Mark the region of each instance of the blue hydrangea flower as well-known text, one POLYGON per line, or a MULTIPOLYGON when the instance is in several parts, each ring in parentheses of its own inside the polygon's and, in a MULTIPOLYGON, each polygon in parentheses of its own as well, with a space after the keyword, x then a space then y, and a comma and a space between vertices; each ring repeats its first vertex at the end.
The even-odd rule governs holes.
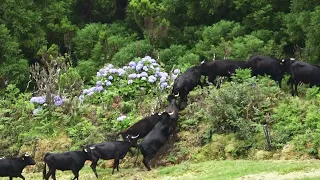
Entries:
POLYGON ((33 115, 37 115, 41 109, 42 108, 37 108, 33 110, 33 115))
POLYGON ((111 86, 113 84, 109 81, 106 81, 106 86, 111 86))
POLYGON ((164 82, 160 84, 160 88, 163 89, 165 89, 168 85, 168 83, 166 82, 164 82))
POLYGON ((92 91, 90 92, 86 95, 91 96, 95 93, 92 91))
POLYGON ((127 117, 124 115, 121 116, 117 118, 118 121, 122 121, 127 117))
POLYGON ((143 67, 143 64, 139 64, 141 63, 137 64, 136 68, 135 66, 136 71, 140 71, 143 67))
POLYGON ((141 80, 146 80, 146 77, 142 77, 141 80))
POLYGON ((111 68, 115 67, 111 64, 108 64, 107 67, 111 69, 111 68))
POLYGON ((103 88, 102 86, 99 86, 95 87, 95 89, 96 92, 100 92, 104 89, 103 88))
POLYGON ((141 75, 139 76, 143 77, 147 77, 149 75, 145 72, 143 72, 139 74, 141 75))
POLYGON ((82 93, 84 95, 88 94, 89 92, 89 90, 88 89, 84 89, 82 93))
POLYGON ((176 75, 178 75, 180 73, 180 69, 176 69, 172 72, 176 75))
POLYGON ((84 100, 84 95, 80 95, 79 98, 79 99, 82 103, 84 100))
POLYGON ((172 74, 171 77, 174 81, 176 79, 178 75, 174 74, 172 74))
POLYGON ((146 71, 148 71, 148 67, 147 66, 143 66, 143 70, 146 71))
POLYGON ((97 81, 96 84, 98 86, 102 86, 102 81, 97 81))
POLYGON ((160 70, 160 67, 157 67, 155 68, 156 72, 160 72, 161 68, 160 70))
POLYGON ((152 75, 148 77, 148 82, 154 83, 157 79, 155 76, 152 75))
POLYGON ((160 82, 163 83, 166 81, 166 77, 164 76, 160 78, 160 82))
POLYGON ((133 82, 133 80, 131 78, 129 81, 128 79, 128 84, 132 84, 133 82))
POLYGON ((32 97, 30 100, 31 104, 32 103, 44 104, 46 101, 46 97, 44 96, 40 96, 38 97, 32 97))
POLYGON ((134 67, 137 65, 134 61, 131 61, 129 64, 129 66, 134 67))
POLYGON ((123 69, 126 70, 130 68, 129 66, 123 66, 122 70, 123 69))
POLYGON ((99 72, 98 71, 96 76, 98 77, 101 77, 103 75, 99 72))
POLYGON ((137 77, 137 74, 133 73, 134 74, 129 74, 128 77, 133 79, 137 77))
MULTIPOLYGON (((159 67, 159 64, 155 62, 153 63, 152 64, 152 65, 157 67, 158 65, 159 67)), ((159 69, 160 71, 160 68, 159 69)))
POLYGON ((125 74, 125 70, 121 69, 118 69, 118 75, 121 76, 125 74))
POLYGON ((110 75, 108 78, 109 80, 113 80, 113 76, 110 75))
POLYGON ((137 74, 136 77, 139 78, 142 76, 139 74, 137 74))

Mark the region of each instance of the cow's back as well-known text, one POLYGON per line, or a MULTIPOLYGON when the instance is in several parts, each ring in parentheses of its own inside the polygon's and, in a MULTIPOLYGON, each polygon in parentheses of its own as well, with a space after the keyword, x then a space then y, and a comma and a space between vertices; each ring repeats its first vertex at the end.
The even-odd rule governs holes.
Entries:
POLYGON ((46 155, 44 159, 48 165, 49 169, 51 167, 55 167, 55 168, 63 171, 66 170, 70 170, 74 167, 78 167, 80 169, 82 168, 86 159, 85 157, 81 156, 81 151, 69 151, 71 152, 59 153, 50 153, 46 155))
POLYGON ((292 63, 292 70, 291 75, 294 80, 298 82, 309 83, 319 84, 320 82, 320 67, 304 62, 299 61, 295 61, 297 62, 292 63))

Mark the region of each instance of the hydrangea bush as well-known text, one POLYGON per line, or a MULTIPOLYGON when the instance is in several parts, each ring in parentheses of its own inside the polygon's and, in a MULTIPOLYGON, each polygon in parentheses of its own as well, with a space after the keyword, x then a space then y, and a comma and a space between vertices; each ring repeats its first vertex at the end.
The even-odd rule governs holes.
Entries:
POLYGON ((79 98, 81 101, 88 100, 94 102, 98 98, 100 98, 105 95, 120 96, 124 96, 130 99, 138 98, 142 91, 147 94, 149 93, 169 90, 173 82, 179 74, 181 70, 176 69, 169 73, 165 72, 161 66, 153 59, 149 55, 143 58, 139 58, 120 68, 110 64, 107 65, 98 71, 95 78, 95 86, 83 90, 83 91, 79 98))

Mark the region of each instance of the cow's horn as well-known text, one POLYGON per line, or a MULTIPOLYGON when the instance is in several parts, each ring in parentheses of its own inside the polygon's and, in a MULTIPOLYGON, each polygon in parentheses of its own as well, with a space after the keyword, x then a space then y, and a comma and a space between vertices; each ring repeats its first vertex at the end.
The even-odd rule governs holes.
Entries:
POLYGON ((31 156, 27 153, 26 152, 24 156, 29 157, 27 156, 31 156))
POLYGON ((200 63, 203 64, 205 61, 204 60, 200 63))
POLYGON ((283 62, 286 60, 282 59, 282 63, 283 62))
POLYGON ((139 133, 137 136, 132 136, 133 139, 139 137, 139 133))
POLYGON ((177 97, 179 96, 179 93, 173 96, 177 97))
POLYGON ((83 150, 86 152, 88 152, 86 148, 83 150))
POLYGON ((96 148, 93 146, 89 148, 92 150, 96 148))
POLYGON ((129 136, 129 135, 127 135, 126 137, 128 140, 129 136))
POLYGON ((174 112, 171 112, 167 114, 171 115, 170 116, 174 114, 174 112))
POLYGON ((294 61, 296 59, 294 58, 290 58, 291 61, 294 61))

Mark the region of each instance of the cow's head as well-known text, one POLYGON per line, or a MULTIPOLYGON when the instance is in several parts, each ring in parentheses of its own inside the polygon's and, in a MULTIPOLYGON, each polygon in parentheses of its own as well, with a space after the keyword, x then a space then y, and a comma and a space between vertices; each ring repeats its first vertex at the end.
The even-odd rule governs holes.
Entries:
POLYGON ((24 154, 20 157, 23 162, 27 165, 35 165, 36 163, 32 157, 27 153, 24 154))
POLYGON ((284 70, 284 71, 289 73, 291 70, 291 64, 296 61, 294 58, 288 58, 280 60, 280 63, 284 70))
POLYGON ((95 158, 93 151, 97 148, 96 147, 95 145, 87 145, 83 150, 84 154, 85 153, 87 160, 94 161, 96 160, 96 156, 95 158))
POLYGON ((127 135, 126 139, 130 142, 132 146, 135 145, 136 145, 139 135, 139 134, 135 136, 129 135, 127 135))

